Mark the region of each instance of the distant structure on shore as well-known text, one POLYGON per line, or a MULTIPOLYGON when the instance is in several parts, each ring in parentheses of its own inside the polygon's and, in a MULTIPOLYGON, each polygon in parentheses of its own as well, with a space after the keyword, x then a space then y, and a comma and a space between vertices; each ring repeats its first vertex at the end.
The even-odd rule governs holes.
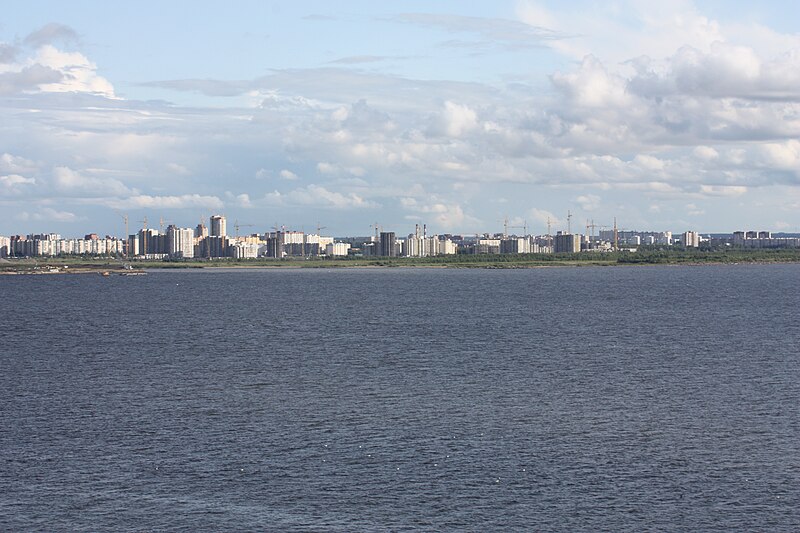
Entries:
POLYGON ((101 237, 92 232, 79 239, 64 238, 56 233, 0 236, 0 257, 107 256, 156 260, 165 259, 216 259, 344 257, 349 256, 392 257, 423 257, 459 254, 598 253, 620 250, 633 251, 642 246, 697 248, 701 247, 778 248, 800 248, 800 237, 774 237, 770 231, 736 231, 729 235, 703 237, 697 231, 687 231, 677 236, 669 232, 637 231, 602 228, 596 236, 593 231, 600 226, 587 222, 585 234, 557 231, 555 235, 531 235, 524 224, 522 235, 510 233, 507 220, 502 233, 469 235, 445 234, 428 235, 427 225, 416 224, 414 231, 405 238, 398 238, 394 231, 384 231, 375 224, 373 236, 335 238, 322 235, 319 224, 315 233, 292 230, 276 225, 270 231, 239 236, 240 227, 253 225, 234 223, 235 236, 228 236, 226 217, 222 215, 211 215, 207 229, 202 220, 195 228, 182 228, 172 224, 163 229, 148 228, 145 217, 143 229, 122 239, 112 236, 101 237))

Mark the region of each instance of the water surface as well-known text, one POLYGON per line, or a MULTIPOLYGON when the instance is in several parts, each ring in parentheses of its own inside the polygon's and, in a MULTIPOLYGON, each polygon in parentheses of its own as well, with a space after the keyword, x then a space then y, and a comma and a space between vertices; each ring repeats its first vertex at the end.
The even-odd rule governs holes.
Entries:
POLYGON ((145 277, 55 276, 2 276, 0 283, 0 529, 60 531, 225 530, 322 531, 395 531, 800 530, 800 329, 797 322, 799 265, 686 267, 558 268, 523 270, 366 269, 322 270, 156 271, 145 277))

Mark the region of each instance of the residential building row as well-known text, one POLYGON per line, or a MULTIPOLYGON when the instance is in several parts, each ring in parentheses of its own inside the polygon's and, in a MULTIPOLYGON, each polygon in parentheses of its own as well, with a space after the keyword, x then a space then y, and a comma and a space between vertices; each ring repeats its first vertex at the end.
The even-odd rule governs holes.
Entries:
MULTIPOLYGON (((239 259, 256 258, 373 256, 378 257, 422 257, 457 254, 508 254, 602 252, 648 245, 699 247, 705 240, 697 231, 688 231, 675 236, 669 231, 663 232, 619 230, 601 230, 598 235, 585 235, 560 231, 553 235, 511 235, 503 233, 462 236, 451 234, 428 235, 427 226, 416 224, 414 232, 399 238, 395 232, 376 230, 374 236, 335 238, 315 233, 288 230, 284 227, 274 227, 274 231, 239 236, 236 224, 236 236, 228 235, 226 218, 222 215, 210 216, 208 228, 202 222, 193 229, 170 225, 164 230, 145 227, 125 239, 88 233, 83 239, 66 239, 55 233, 22 236, 0 237, 0 257, 28 257, 74 255, 99 256, 108 255, 148 259, 234 258, 239 259)), ((800 248, 800 237, 774 237, 769 231, 736 231, 727 239, 722 239, 725 244, 749 248, 800 248)))

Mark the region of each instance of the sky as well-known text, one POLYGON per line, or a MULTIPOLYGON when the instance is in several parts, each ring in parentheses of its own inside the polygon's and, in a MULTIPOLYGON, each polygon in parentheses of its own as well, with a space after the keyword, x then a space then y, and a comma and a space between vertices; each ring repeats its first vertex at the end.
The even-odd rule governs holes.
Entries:
POLYGON ((800 10, 792 2, 680 1, 369 1, 45 2, 32 0, 5 5, 0 13, 0 235, 54 232, 73 237, 92 232, 122 236, 127 215, 131 232, 148 222, 192 226, 214 214, 223 214, 244 233, 268 231, 273 226, 338 235, 369 235, 374 225, 403 236, 424 222, 430 233, 500 232, 506 218, 511 231, 538 233, 567 229, 569 212, 573 231, 583 231, 587 223, 632 230, 726 232, 742 229, 800 232, 800 10))

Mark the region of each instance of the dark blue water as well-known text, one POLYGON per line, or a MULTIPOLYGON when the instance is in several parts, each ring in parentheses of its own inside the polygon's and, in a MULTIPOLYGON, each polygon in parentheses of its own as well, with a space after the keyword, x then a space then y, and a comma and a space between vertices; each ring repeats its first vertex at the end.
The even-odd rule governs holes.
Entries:
POLYGON ((93 531, 234 530, 307 531, 673 531, 800 531, 800 328, 798 321, 800 265, 429 271, 421 269, 155 272, 146 277, 54 276, 1 276, 0 290, 0 530, 93 531))

